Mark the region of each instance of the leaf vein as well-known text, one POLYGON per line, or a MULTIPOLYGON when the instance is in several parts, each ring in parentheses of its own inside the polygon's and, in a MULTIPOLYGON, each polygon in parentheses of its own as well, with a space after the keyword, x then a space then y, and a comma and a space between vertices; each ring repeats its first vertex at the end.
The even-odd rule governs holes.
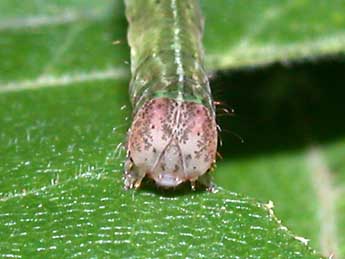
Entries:
POLYGON ((313 57, 314 55, 317 57, 333 53, 339 53, 344 52, 343 47, 345 43, 345 33, 337 33, 339 34, 325 36, 304 41, 284 44, 273 44, 275 43, 260 45, 251 44, 246 46, 231 48, 226 52, 214 53, 206 56, 206 61, 209 67, 216 67, 217 69, 228 68, 232 68, 257 65, 266 65, 275 61, 286 62, 289 60, 299 60, 313 57))
POLYGON ((77 73, 68 73, 60 75, 42 75, 34 79, 30 80, 15 81, 2 84, 0 84, 0 93, 8 92, 17 91, 28 89, 36 89, 40 88, 53 87, 64 86, 73 84, 78 83, 95 81, 111 79, 127 79, 129 75, 128 69, 124 67, 113 67, 105 70, 101 70, 85 71, 77 73))
POLYGON ((314 186, 317 196, 319 208, 318 212, 319 216, 320 224, 320 231, 319 235, 321 250, 323 254, 331 256, 334 255, 339 255, 339 244, 337 232, 336 205, 337 193, 333 185, 332 180, 332 174, 321 151, 318 147, 312 147, 307 154, 307 164, 310 169, 312 182, 314 186))
POLYGON ((19 17, 9 18, 5 20, 0 21, 0 31, 11 30, 17 30, 31 28, 36 28, 48 26, 53 26, 67 24, 76 22, 82 20, 86 20, 90 21, 94 20, 98 20, 104 17, 99 10, 95 11, 90 11, 80 12, 69 10, 71 11, 66 11, 62 13, 54 15, 42 15, 23 17, 19 17))

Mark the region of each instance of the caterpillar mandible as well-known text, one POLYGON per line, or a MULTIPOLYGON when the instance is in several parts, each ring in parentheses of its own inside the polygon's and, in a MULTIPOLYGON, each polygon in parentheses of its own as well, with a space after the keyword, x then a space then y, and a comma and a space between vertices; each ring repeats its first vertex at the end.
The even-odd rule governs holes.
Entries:
POLYGON ((133 110, 133 119, 132 124, 128 132, 127 155, 125 166, 124 183, 126 189, 138 188, 145 176, 153 179, 158 186, 167 187, 173 187, 190 180, 193 190, 197 181, 204 185, 210 190, 213 186, 208 172, 215 164, 217 148, 217 127, 215 117, 215 111, 208 78, 204 66, 204 52, 202 44, 202 38, 204 22, 198 0, 126 0, 126 16, 129 24, 128 39, 131 50, 131 72, 132 76, 129 87, 129 91, 133 110))

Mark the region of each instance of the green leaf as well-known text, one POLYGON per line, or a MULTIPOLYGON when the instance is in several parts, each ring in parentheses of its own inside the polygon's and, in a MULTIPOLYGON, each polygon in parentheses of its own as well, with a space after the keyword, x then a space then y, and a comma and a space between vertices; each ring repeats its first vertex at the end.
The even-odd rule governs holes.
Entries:
MULTIPOLYGON (((299 236, 311 238, 312 246, 327 252, 322 246, 324 232, 320 232, 332 213, 319 216, 329 208, 318 195, 323 188, 334 186, 311 181, 315 169, 329 163, 330 171, 344 172, 343 156, 345 145, 336 138, 332 139, 334 143, 301 150, 300 146, 290 144, 294 141, 293 134, 282 143, 281 132, 268 131, 257 146, 252 144, 259 140, 261 132, 260 115, 272 109, 278 109, 273 120, 282 128, 293 121, 294 113, 284 125, 280 119, 286 110, 279 107, 298 94, 285 77, 293 77, 298 71, 281 68, 277 72, 274 68, 252 74, 244 72, 211 82, 216 90, 231 84, 234 94, 226 99, 241 109, 242 120, 224 120, 229 125, 245 137, 248 144, 244 147, 234 144, 234 140, 223 142, 231 149, 223 151, 226 159, 220 163, 216 175, 218 184, 245 195, 230 193, 222 189, 217 194, 201 193, 156 193, 150 188, 137 192, 123 192, 121 180, 123 153, 117 146, 124 141, 130 112, 122 106, 128 105, 127 90, 129 75, 129 50, 126 44, 126 24, 122 1, 88 1, 82 0, 60 1, 22 1, 0 0, 0 218, 0 254, 5 257, 101 257, 112 256, 154 258, 165 255, 216 258, 226 257, 235 258, 321 258, 280 224, 266 205, 245 197, 250 195, 264 201, 273 200, 277 208, 278 216, 299 236), (254 85, 258 93, 272 95, 272 101, 258 110, 253 125, 246 116, 254 110, 245 107, 259 107, 246 104, 251 89, 248 85, 254 85), (269 80, 261 79, 259 85, 256 77, 258 73, 269 80), (312 161, 322 161, 321 156, 326 162, 320 165, 312 161), (243 91, 235 90, 244 85, 243 91), (250 145, 253 150, 245 150, 250 145), (242 100, 242 105, 235 100, 242 100)), ((213 2, 201 1, 206 21, 205 42, 207 66, 211 70, 260 65, 278 61, 282 63, 344 52, 345 7, 341 1, 328 2, 320 1, 225 1, 213 2)), ((344 218, 339 216, 335 239, 340 245, 345 241, 339 233, 344 233, 344 218)), ((331 208, 337 215, 344 210, 343 205, 331 199, 331 208)), ((311 81, 306 71, 302 85, 316 85, 321 76, 311 81)), ((298 130, 302 124, 300 120, 285 130, 298 130)), ((333 181, 341 183, 344 177, 339 172, 333 181)), ((345 255, 344 248, 339 247, 339 255, 345 255)), ((323 179, 325 173, 315 179, 323 179)), ((318 74, 315 70, 311 76, 318 74)))
MULTIPOLYGON (((6 83, 16 80, 41 79, 52 74, 73 74, 82 71, 107 71, 109 76, 128 76, 127 70, 129 59, 128 47, 125 43, 127 23, 123 14, 124 10, 122 1, 103 1, 99 3, 93 3, 83 0, 64 1, 55 2, 15 1, 5 0, 0 3, 0 14, 2 18, 0 23, 1 41, 0 57, 2 61, 1 87, 10 87, 6 83), (112 41, 119 41, 120 44, 112 45, 112 41)), ((215 5, 212 1, 205 0, 201 2, 206 20, 204 41, 207 55, 205 59, 210 70, 265 64, 277 61, 285 63, 298 59, 312 58, 323 55, 332 55, 345 52, 345 38, 344 33, 345 17, 345 6, 340 0, 330 4, 320 0, 316 1, 309 0, 299 1, 284 0, 274 3, 270 1, 252 1, 248 0, 240 1, 221 0, 215 5)))
POLYGON ((344 233, 343 201, 344 179, 345 125, 342 119, 343 115, 344 73, 345 61, 332 59, 318 64, 301 64, 290 67, 273 66, 264 70, 245 71, 219 76, 213 83, 227 90, 221 97, 226 100, 239 112, 236 117, 219 118, 224 132, 222 136, 224 144, 220 151, 225 160, 219 162, 215 180, 226 188, 237 192, 244 193, 263 201, 272 200, 276 206, 276 213, 280 219, 298 235, 311 239, 310 244, 326 255, 334 254, 340 258, 345 257, 343 232, 344 233), (226 134, 227 130, 238 132, 245 140, 244 145, 231 134, 226 134))
POLYGON ((284 63, 302 59, 313 59, 320 56, 344 53, 345 33, 344 29, 345 21, 345 6, 343 1, 332 1, 332 3, 320 0, 311 0, 253 1, 249 0, 237 1, 225 0, 212 4, 207 0, 201 1, 206 19, 205 43, 207 52, 207 62, 210 68, 235 68, 243 66, 249 66, 266 64, 278 61, 284 63))
POLYGON ((307 246, 294 236, 276 220, 270 207, 234 193, 230 193, 221 189, 216 193, 199 192, 191 193, 151 192, 152 189, 131 192, 123 190, 121 178, 123 156, 119 156, 116 146, 123 138, 126 127, 120 126, 125 118, 120 108, 126 101, 124 97, 127 83, 118 82, 115 86, 112 81, 101 81, 97 83, 69 85, 69 87, 1 94, 0 99, 7 109, 1 109, 1 156, 3 160, 1 167, 1 222, 0 226, 1 240, 0 252, 3 256, 54 257, 63 258, 72 256, 87 257, 97 256, 101 257, 115 255, 121 258, 133 257, 140 258, 152 258, 170 256, 218 258, 222 257, 287 258, 320 258, 307 246))

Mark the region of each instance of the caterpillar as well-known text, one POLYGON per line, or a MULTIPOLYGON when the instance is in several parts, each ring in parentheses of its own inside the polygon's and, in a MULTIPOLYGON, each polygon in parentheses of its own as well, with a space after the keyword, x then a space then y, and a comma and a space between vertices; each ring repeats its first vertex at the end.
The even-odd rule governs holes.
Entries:
POLYGON ((159 186, 168 188, 177 186, 184 182, 189 181, 194 190, 197 182, 206 186, 208 190, 212 190, 213 186, 209 172, 215 164, 217 148, 217 126, 215 118, 215 109, 212 97, 207 74, 204 67, 204 52, 202 44, 202 38, 204 22, 198 0, 125 0, 126 8, 126 16, 129 24, 128 35, 128 42, 131 49, 131 72, 132 76, 129 87, 130 100, 133 108, 133 121, 128 132, 127 147, 127 156, 125 164, 124 183, 126 189, 138 188, 145 176, 152 179, 159 186))

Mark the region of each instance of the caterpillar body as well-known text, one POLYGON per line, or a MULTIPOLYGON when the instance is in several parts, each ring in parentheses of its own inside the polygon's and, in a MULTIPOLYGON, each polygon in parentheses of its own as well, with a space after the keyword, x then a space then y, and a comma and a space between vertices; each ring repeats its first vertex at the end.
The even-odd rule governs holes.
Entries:
POLYGON ((127 153, 124 178, 125 188, 139 188, 142 179, 146 176, 154 180, 157 185, 164 187, 174 187, 186 181, 190 181, 194 189, 197 180, 209 189, 213 189, 208 172, 215 163, 217 147, 217 130, 215 118, 215 111, 208 78, 204 68, 204 53, 202 44, 203 20, 198 0, 126 0, 126 15, 129 23, 128 40, 131 50, 131 68, 132 78, 130 83, 129 90, 133 111, 133 122, 128 132, 127 153))

